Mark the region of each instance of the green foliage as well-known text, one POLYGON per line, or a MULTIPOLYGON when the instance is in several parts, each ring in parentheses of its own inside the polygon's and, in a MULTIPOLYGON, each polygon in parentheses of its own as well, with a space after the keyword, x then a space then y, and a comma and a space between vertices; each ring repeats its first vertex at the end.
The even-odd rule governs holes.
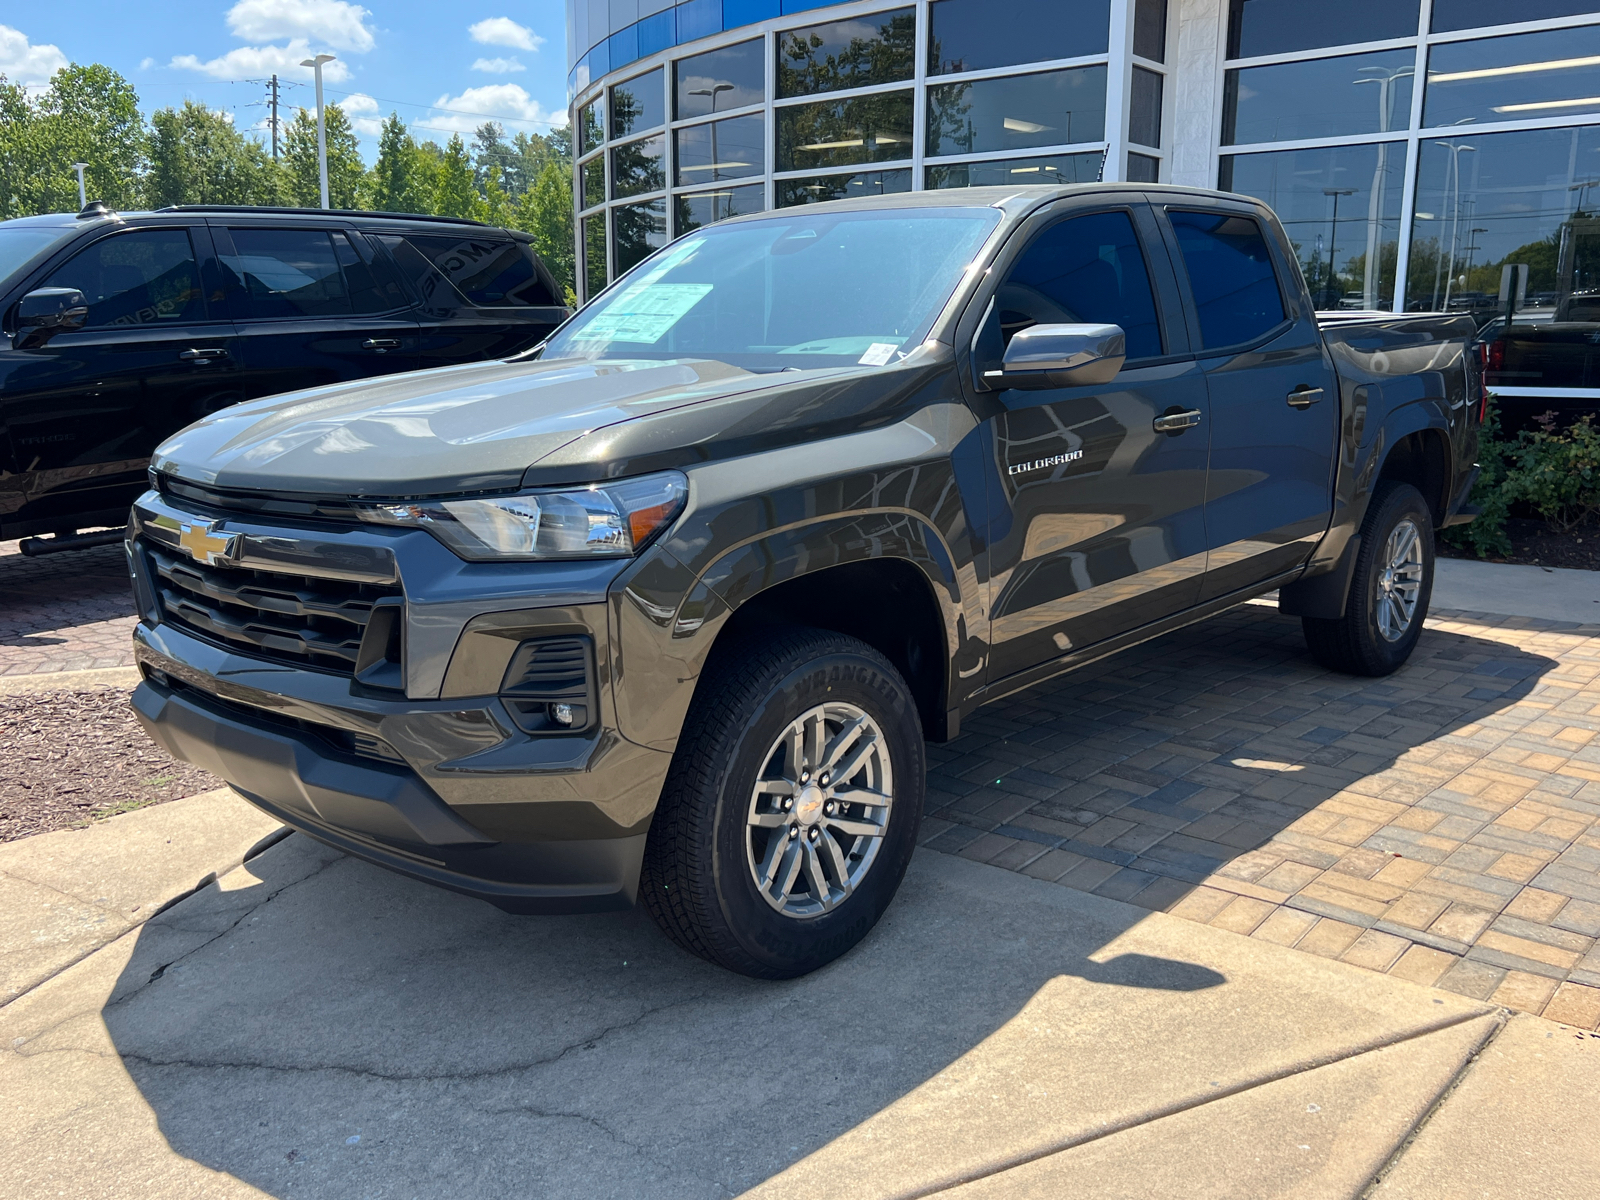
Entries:
POLYGON ((369 198, 375 211, 427 214, 433 212, 433 197, 436 184, 437 168, 434 158, 423 150, 395 112, 382 125, 378 160, 369 177, 369 198))
MULTIPOLYGON (((337 209, 362 209, 366 180, 366 169, 360 155, 358 141, 347 117, 338 104, 329 104, 323 109, 329 185, 330 207, 337 209)), ((288 204, 304 207, 320 207, 320 176, 317 149, 316 117, 314 111, 302 108, 288 125, 284 140, 283 162, 288 204)))
POLYGON ((103 200, 112 207, 134 208, 139 201, 146 137, 135 91, 121 75, 101 65, 73 65, 59 70, 45 91, 32 100, 21 87, 0 81, 0 219, 46 212, 73 212, 79 208, 76 175, 70 164, 86 161, 86 198, 103 200))
POLYGON ((179 110, 168 107, 153 114, 148 146, 149 166, 145 181, 145 203, 151 208, 191 203, 249 205, 279 203, 279 171, 259 142, 240 133, 226 114, 189 100, 179 110))
POLYGON ((468 218, 478 218, 481 204, 471 162, 459 134, 452 136, 445 149, 440 165, 435 195, 435 211, 440 215, 468 218))
POLYGON ((515 213, 515 225, 533 236, 535 251, 564 290, 569 303, 575 303, 575 291, 572 180, 570 168, 553 159, 547 163, 529 190, 523 194, 515 213))
POLYGON ((1548 421, 1540 429, 1519 431, 1514 439, 1501 439, 1492 407, 1480 437, 1479 459, 1480 473, 1469 501, 1484 510, 1472 523, 1444 531, 1443 538, 1482 557, 1510 554, 1512 548, 1503 527, 1512 504, 1527 504, 1558 532, 1567 532, 1600 516, 1600 432, 1589 415, 1560 430, 1548 421))

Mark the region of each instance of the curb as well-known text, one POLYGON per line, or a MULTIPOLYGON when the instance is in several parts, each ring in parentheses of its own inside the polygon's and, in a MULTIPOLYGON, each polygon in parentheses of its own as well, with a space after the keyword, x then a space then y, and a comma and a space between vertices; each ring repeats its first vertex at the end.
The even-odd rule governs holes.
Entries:
POLYGON ((0 677, 0 697, 98 689, 130 690, 140 682, 142 677, 138 667, 129 666, 71 671, 45 672, 23 675, 0 677))

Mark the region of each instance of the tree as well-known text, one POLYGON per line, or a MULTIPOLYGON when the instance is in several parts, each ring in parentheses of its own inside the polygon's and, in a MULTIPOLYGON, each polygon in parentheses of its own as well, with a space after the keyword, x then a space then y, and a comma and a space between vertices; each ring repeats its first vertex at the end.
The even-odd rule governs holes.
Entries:
POLYGON ((382 125, 378 160, 369 177, 369 198, 374 209, 380 211, 427 214, 433 211, 433 197, 437 168, 432 159, 420 146, 395 112, 382 125))
POLYGON ((553 160, 548 162, 518 204, 515 221, 517 227, 533 235, 535 251, 567 294, 569 304, 575 302, 572 182, 570 167, 553 160))
POLYGON ((472 165, 460 135, 454 134, 444 150, 435 195, 435 211, 440 215, 470 218, 478 216, 481 202, 477 189, 472 165))
MULTIPOLYGON (((355 134, 346 115, 337 104, 327 104, 324 110, 325 135, 328 166, 330 206, 336 209, 362 208, 366 171, 355 134)), ((285 135, 283 159, 289 203, 302 207, 320 207, 320 188, 315 113, 302 107, 290 123, 285 135)))
POLYGON ((48 212, 70 212, 79 209, 76 175, 71 164, 81 161, 88 164, 85 183, 88 199, 101 199, 114 208, 136 207, 140 197, 140 173, 144 164, 145 134, 136 92, 121 75, 101 65, 73 65, 58 71, 43 94, 32 101, 18 85, 0 84, 0 218, 48 212))
POLYGON ((190 203, 253 205, 278 202, 277 169, 260 143, 239 133, 228 114, 186 100, 181 110, 166 107, 152 115, 149 143, 149 170, 145 180, 146 203, 151 207, 190 203))

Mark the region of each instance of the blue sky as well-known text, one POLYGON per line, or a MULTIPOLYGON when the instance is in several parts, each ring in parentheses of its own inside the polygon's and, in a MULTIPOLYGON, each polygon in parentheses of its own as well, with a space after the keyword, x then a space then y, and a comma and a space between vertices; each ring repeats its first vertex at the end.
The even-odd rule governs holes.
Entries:
POLYGON ((562 0, 369 1, 366 5, 346 0, 165 0, 151 4, 10 5, 0 19, 0 73, 13 81, 37 86, 66 61, 104 63, 134 84, 146 113, 190 98, 233 113, 240 128, 259 126, 266 118, 262 80, 275 71, 294 86, 281 93, 290 106, 313 105, 310 72, 297 63, 317 52, 334 53, 339 61, 324 68, 327 99, 341 102, 357 125, 369 163, 375 158, 377 124, 394 109, 421 135, 443 142, 454 130, 466 137, 487 118, 499 119, 510 131, 546 132, 552 122, 565 125, 565 18, 562 0))

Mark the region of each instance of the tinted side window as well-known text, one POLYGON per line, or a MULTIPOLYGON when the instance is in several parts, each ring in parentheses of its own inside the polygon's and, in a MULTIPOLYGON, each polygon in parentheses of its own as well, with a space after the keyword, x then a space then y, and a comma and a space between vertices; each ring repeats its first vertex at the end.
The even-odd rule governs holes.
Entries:
POLYGON ((230 229, 236 253, 223 261, 241 283, 245 297, 242 316, 252 318, 339 316, 351 314, 352 307, 343 273, 335 256, 332 239, 326 230, 230 229))
POLYGON ((407 235, 406 240, 433 264, 471 304, 478 307, 547 306, 563 303, 554 297, 536 269, 531 249, 523 243, 475 236, 437 236, 407 235))
POLYGON ((387 312, 407 305, 407 300, 390 266, 375 254, 370 246, 358 235, 352 238, 343 234, 334 234, 333 241, 336 256, 343 270, 354 311, 361 314, 387 312))
POLYGON ((1234 345, 1254 340, 1285 320, 1282 298, 1266 242, 1258 224, 1251 218, 1230 214, 1168 210, 1179 243, 1200 321, 1203 347, 1210 348, 1234 345))
POLYGON ((40 286, 77 288, 90 303, 86 327, 137 325, 206 319, 194 254, 188 233, 180 228, 129 232, 97 241, 61 266, 40 286))
POLYGON ((1005 342, 1016 332, 1035 324, 1084 323, 1115 323, 1124 329, 1129 360, 1158 356, 1164 351, 1151 284, 1130 216, 1125 212, 1105 212, 1068 219, 1046 228, 1025 248, 998 291, 996 305, 1005 342))

